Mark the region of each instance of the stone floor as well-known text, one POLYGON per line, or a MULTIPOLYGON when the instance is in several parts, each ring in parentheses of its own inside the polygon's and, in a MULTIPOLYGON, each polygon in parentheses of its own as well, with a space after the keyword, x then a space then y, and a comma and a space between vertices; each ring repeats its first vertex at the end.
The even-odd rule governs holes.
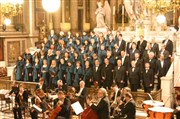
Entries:
MULTIPOLYGON (((10 104, 11 105, 8 104, 4 101, 0 101, 0 119, 14 119, 14 118, 12 110, 12 105, 10 104)), ((147 116, 147 115, 144 111, 138 110, 136 112, 136 119, 148 119, 147 116)), ((28 116, 27 116, 26 119, 32 119, 28 116)), ((71 118, 74 119, 78 119, 76 118, 71 118)), ((26 114, 28 115, 30 114, 26 114)))
MULTIPOLYGON (((0 119, 14 119, 12 111, 4 111, 2 112, 1 110, 0 115, 0 119)), ((150 119, 146 117, 146 113, 143 111, 138 111, 137 109, 136 115, 136 119, 150 119)), ((32 119, 30 117, 26 117, 26 119, 32 119)))

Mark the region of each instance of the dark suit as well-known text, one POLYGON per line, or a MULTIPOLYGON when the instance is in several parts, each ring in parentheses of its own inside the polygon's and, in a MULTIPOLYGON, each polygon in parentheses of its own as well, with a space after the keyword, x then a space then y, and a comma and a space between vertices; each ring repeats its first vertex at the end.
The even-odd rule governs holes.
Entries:
MULTIPOLYGON (((41 88, 45 93, 47 92, 47 88, 45 84, 43 84, 43 86, 41 88)), ((35 88, 35 90, 40 89, 40 86, 38 83, 35 88)))
POLYGON ((113 66, 110 64, 109 63, 106 67, 105 63, 104 66, 102 68, 102 77, 106 77, 105 78, 103 82, 103 86, 104 88, 108 87, 110 89, 111 86, 113 82, 113 66))
POLYGON ((136 50, 130 50, 130 54, 129 55, 130 61, 134 60, 135 56, 135 53, 140 53, 138 49, 134 49, 136 50))
MULTIPOLYGON (((71 101, 67 98, 65 98, 63 104, 61 106, 61 110, 58 114, 58 116, 63 117, 66 119, 70 119, 70 111, 71 101)), ((57 104, 59 100, 57 97, 54 101, 54 106, 56 109, 57 104)))
POLYGON ((15 119, 22 119, 22 109, 25 109, 27 107, 28 101, 28 95, 27 91, 24 91, 21 97, 19 94, 19 92, 16 94, 15 99, 15 107, 13 108, 14 118, 15 119), (18 116, 17 114, 18 112, 18 116))
POLYGON ((121 88, 123 88, 125 83, 125 79, 126 71, 124 66, 119 66, 121 67, 117 66, 116 65, 114 72, 114 79, 119 88, 123 89, 121 88))
POLYGON ((145 41, 144 39, 141 44, 139 40, 137 43, 137 48, 140 52, 140 56, 142 56, 146 47, 147 43, 146 39, 145 41))
MULTIPOLYGON (((50 99, 47 97, 45 96, 39 99, 42 101, 39 103, 36 102, 36 98, 34 96, 31 100, 32 104, 34 104, 38 106, 40 106, 38 107, 42 109, 42 113, 44 113, 48 108, 48 102, 50 102, 50 99)), ((34 119, 38 119, 38 111, 37 110, 32 108, 30 111, 31 118, 34 119)))
POLYGON ((119 39, 116 43, 119 47, 119 48, 120 53, 123 49, 125 52, 126 45, 126 41, 122 39, 120 42, 119 39), (118 43, 121 42, 120 44, 118 43))
POLYGON ((134 70, 132 67, 128 69, 128 76, 130 84, 131 90, 136 92, 140 85, 141 74, 140 69, 139 67, 135 67, 134 70))
POLYGON ((93 73, 92 71, 93 75, 93 80, 94 82, 97 81, 99 85, 100 88, 102 85, 102 80, 101 71, 102 67, 100 66, 99 65, 96 72, 96 67, 97 66, 93 67, 93 73))
POLYGON ((125 103, 123 107, 121 109, 122 117, 123 115, 124 119, 135 119, 136 107, 135 103, 133 99, 132 98, 129 102, 125 103))
POLYGON ((97 112, 99 119, 110 119, 110 106, 108 97, 105 97, 101 99, 97 106, 93 105, 91 105, 91 108, 95 111, 97 112))
POLYGON ((128 42, 127 45, 126 50, 127 54, 130 54, 130 50, 132 50, 132 46, 133 42, 128 42))
POLYGON ((142 77, 143 80, 144 92, 147 93, 145 92, 150 93, 152 86, 149 85, 152 84, 153 86, 154 80, 154 74, 152 69, 148 69, 147 72, 145 69, 143 72, 143 79, 142 77))
MULTIPOLYGON (((167 43, 165 45, 165 49, 170 53, 168 54, 172 55, 173 49, 173 42, 172 41, 168 39, 167 43)), ((163 43, 164 44, 166 40, 163 40, 162 44, 163 43)))
POLYGON ((155 54, 156 58, 157 57, 159 50, 159 45, 156 43, 154 43, 151 49, 155 54))
POLYGON ((157 89, 160 89, 161 83, 160 77, 161 78, 163 76, 165 76, 169 69, 170 65, 170 64, 169 60, 164 60, 163 63, 163 68, 161 65, 161 61, 159 60, 157 60, 156 65, 156 70, 155 71, 158 77, 158 85, 157 89))
POLYGON ((55 88, 55 92, 58 93, 60 91, 64 91, 62 92, 67 93, 68 89, 68 86, 65 84, 61 85, 63 86, 57 86, 57 88, 55 88))
MULTIPOLYGON (((82 107, 84 108, 84 104, 86 99, 87 92, 87 88, 85 87, 84 87, 80 95, 81 96, 78 96, 79 101, 82 107)), ((80 87, 76 88, 77 92, 76 90, 76 93, 79 93, 80 89, 80 87)))
POLYGON ((169 61, 169 52, 167 50, 161 51, 163 50, 160 50, 158 56, 160 57, 161 54, 163 54, 165 59, 168 59, 169 61))

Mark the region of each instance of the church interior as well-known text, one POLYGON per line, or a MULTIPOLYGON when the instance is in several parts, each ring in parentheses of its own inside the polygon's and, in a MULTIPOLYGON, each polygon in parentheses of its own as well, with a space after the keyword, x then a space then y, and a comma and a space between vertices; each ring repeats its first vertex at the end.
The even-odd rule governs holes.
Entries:
POLYGON ((180 119, 180 40, 180 0, 0 0, 0 119, 100 119, 180 119))

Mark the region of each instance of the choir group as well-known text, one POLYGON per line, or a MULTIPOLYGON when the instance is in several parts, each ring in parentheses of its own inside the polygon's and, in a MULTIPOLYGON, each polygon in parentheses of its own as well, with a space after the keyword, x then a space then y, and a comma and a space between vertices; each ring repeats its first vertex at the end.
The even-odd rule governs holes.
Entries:
POLYGON ((16 63, 16 80, 21 81, 38 82, 41 76, 44 80, 46 86, 52 89, 57 85, 57 80, 62 80, 64 84, 66 84, 69 86, 78 86, 80 81, 83 80, 85 81, 86 87, 91 87, 96 81, 99 86, 110 89, 111 85, 115 82, 119 88, 122 88, 129 85, 132 91, 136 91, 140 88, 144 88, 145 92, 149 92, 153 89, 154 85, 154 78, 158 78, 158 86, 155 88, 160 89, 161 82, 159 77, 165 76, 169 68, 171 63, 171 59, 173 51, 173 44, 171 40, 166 36, 162 41, 160 45, 155 42, 155 38, 152 38, 151 42, 146 41, 142 35, 136 43, 134 35, 131 37, 129 42, 127 42, 123 39, 123 35, 118 31, 114 35, 110 30, 106 36, 102 33, 96 34, 92 31, 88 34, 84 31, 81 36, 80 33, 75 33, 75 35, 68 31, 66 36, 64 32, 60 32, 59 36, 55 34, 52 29, 49 36, 44 38, 44 40, 41 45, 41 51, 31 54, 28 48, 25 53, 19 56, 16 63))

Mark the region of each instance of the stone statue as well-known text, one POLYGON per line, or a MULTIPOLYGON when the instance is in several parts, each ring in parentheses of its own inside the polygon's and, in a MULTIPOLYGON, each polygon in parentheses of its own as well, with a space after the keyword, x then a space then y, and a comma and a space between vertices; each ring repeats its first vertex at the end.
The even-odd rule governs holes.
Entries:
POLYGON ((101 28, 106 27, 105 20, 104 21, 105 11, 101 2, 97 2, 97 5, 98 7, 95 12, 96 16, 96 18, 97 28, 101 28))
POLYGON ((103 3, 99 1, 98 3, 97 1, 97 5, 98 7, 95 12, 96 18, 97 28, 105 28, 110 27, 111 21, 111 9, 107 0, 104 2, 104 6, 103 3))

